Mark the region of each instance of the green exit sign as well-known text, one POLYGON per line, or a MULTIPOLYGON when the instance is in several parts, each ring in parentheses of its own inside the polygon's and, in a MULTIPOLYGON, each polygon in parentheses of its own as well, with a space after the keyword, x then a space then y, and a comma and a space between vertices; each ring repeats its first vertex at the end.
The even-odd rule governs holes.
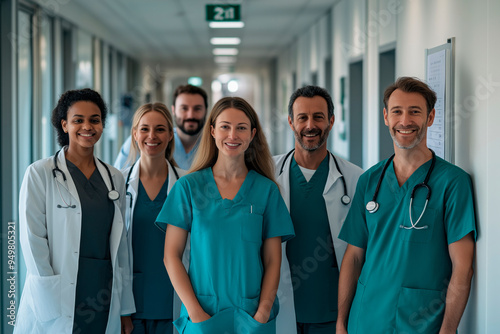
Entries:
POLYGON ((240 4, 228 4, 220 5, 206 4, 206 21, 224 22, 241 21, 240 12, 240 4))

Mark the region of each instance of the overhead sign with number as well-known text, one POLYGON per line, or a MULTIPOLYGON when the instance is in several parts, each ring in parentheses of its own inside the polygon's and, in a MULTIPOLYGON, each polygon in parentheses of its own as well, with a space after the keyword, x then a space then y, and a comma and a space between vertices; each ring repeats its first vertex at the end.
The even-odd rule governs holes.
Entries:
POLYGON ((214 5, 215 4, 206 4, 206 21, 226 22, 241 21, 240 12, 240 4, 226 4, 222 5, 218 4, 214 5))

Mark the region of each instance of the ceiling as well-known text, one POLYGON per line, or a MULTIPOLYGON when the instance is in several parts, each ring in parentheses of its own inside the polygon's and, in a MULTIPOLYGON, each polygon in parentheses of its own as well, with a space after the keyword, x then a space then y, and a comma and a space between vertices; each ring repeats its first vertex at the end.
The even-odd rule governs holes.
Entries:
POLYGON ((235 67, 250 67, 262 65, 286 50, 287 46, 310 27, 340 0, 237 0, 233 1, 175 0, 75 0, 113 33, 126 37, 130 55, 144 61, 160 61, 185 67, 193 66, 200 67, 215 66, 210 37, 241 37, 241 43, 238 47, 239 52, 235 67), (241 4, 241 18, 245 25, 243 29, 212 29, 207 26, 205 4, 241 4))

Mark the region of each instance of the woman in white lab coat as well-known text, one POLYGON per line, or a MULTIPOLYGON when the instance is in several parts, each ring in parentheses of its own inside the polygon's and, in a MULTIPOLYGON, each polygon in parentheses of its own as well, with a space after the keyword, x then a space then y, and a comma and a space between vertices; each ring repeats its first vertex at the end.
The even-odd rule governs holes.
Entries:
POLYGON ((19 208, 21 245, 27 268, 27 276, 18 311, 15 333, 102 333, 111 334, 132 332, 131 317, 120 317, 135 311, 132 293, 130 262, 123 217, 125 210, 125 190, 123 177, 119 171, 94 157, 94 146, 102 134, 107 111, 105 104, 98 93, 90 89, 68 91, 62 95, 52 114, 52 123, 57 132, 58 141, 62 148, 55 156, 37 161, 28 167, 21 187, 19 208))
POLYGON ((156 219, 170 190, 179 177, 183 175, 184 171, 178 168, 173 158, 175 144, 173 134, 173 120, 170 112, 164 104, 159 102, 144 104, 138 108, 133 117, 131 134, 132 142, 129 160, 133 165, 122 172, 126 181, 127 203, 126 212, 129 246, 132 251, 133 287, 136 309, 136 313, 132 315, 134 329, 133 333, 158 334, 169 334, 173 333, 174 291, 163 263, 163 254, 165 233, 154 225, 156 219), (140 159, 135 162, 140 152, 140 159))

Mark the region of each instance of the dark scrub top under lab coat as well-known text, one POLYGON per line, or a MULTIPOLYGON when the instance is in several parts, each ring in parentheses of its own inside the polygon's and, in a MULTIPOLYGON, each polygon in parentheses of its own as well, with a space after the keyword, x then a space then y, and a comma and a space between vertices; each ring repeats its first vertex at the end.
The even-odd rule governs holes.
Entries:
POLYGON ((154 223, 167 197, 168 181, 168 177, 154 201, 150 199, 141 181, 139 181, 138 193, 133 215, 132 236, 133 262, 134 272, 133 289, 136 308, 136 312, 133 316, 134 319, 173 319, 173 288, 164 265, 163 261, 165 233, 158 228, 154 223))
POLYGON ((337 290, 339 274, 335 253, 333 246, 325 201, 323 197, 323 193, 329 172, 329 159, 327 155, 309 181, 306 180, 299 166, 293 157, 290 166, 290 213, 294 227, 296 237, 289 241, 286 248, 287 256, 290 265, 294 290, 294 297, 296 317, 296 321, 302 323, 325 323, 337 320, 337 290), (327 244, 329 248, 323 249, 322 244, 327 244))
POLYGON ((73 333, 105 333, 108 320, 110 304, 113 273, 110 252, 110 234, 115 210, 113 202, 108 199, 108 189, 97 167, 89 179, 72 163, 66 160, 69 171, 77 189, 82 209, 82 217, 79 262, 76 291, 74 324, 73 333))

